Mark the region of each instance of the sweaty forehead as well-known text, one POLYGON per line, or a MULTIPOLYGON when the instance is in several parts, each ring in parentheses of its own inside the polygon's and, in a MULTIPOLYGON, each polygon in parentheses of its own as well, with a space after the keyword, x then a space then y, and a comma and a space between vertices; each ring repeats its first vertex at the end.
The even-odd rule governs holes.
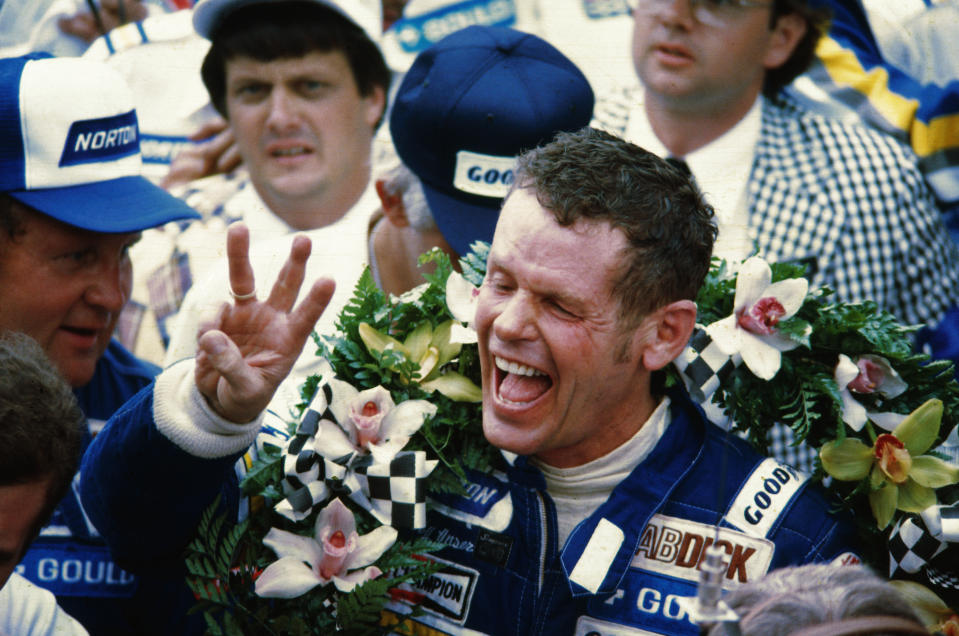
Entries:
POLYGON ((569 225, 560 225, 553 212, 543 207, 531 189, 517 189, 510 194, 504 203, 495 229, 492 251, 500 256, 523 245, 528 248, 536 248, 533 254, 544 257, 557 256, 563 253, 594 252, 600 246, 606 246, 600 251, 615 253, 626 244, 625 235, 606 221, 582 218, 569 225))
POLYGON ((581 218, 569 226, 561 226, 550 211, 543 208, 532 193, 516 190, 507 200, 501 212, 495 233, 490 255, 491 269, 502 269, 515 275, 534 275, 538 278, 567 281, 570 286, 586 286, 598 290, 611 288, 613 278, 618 271, 626 241, 625 236, 607 222, 581 218))

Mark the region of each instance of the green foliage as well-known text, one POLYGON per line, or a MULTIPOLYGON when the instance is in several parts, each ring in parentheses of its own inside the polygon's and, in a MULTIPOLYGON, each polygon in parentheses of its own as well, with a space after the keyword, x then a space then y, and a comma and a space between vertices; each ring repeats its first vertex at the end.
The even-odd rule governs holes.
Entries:
POLYGON ((486 267, 490 245, 484 242, 478 241, 470 245, 471 252, 460 260, 460 264, 463 277, 473 285, 478 287, 482 284, 486 271, 486 267))
MULTIPOLYGON (((495 457, 495 450, 486 442, 481 430, 481 412, 479 403, 456 402, 438 393, 427 393, 413 381, 419 368, 399 351, 388 350, 378 353, 368 351, 359 336, 359 324, 365 323, 401 342, 424 321, 435 327, 452 318, 446 304, 446 281, 453 268, 448 256, 437 248, 419 257, 421 265, 434 265, 434 271, 424 274, 425 283, 400 297, 389 297, 377 288, 368 269, 357 283, 352 297, 337 319, 338 335, 320 338, 320 354, 330 362, 338 378, 350 383, 360 390, 380 386, 386 388, 397 403, 409 399, 428 399, 438 407, 436 415, 427 421, 406 447, 410 450, 425 450, 441 462, 430 478, 430 489, 436 492, 462 492, 466 469, 486 471, 495 457)), ((449 363, 449 367, 480 385, 480 369, 475 345, 465 345, 457 358, 449 363)), ((489 245, 478 243, 473 246, 479 251, 469 254, 460 261, 464 274, 468 272, 470 281, 482 280, 489 245)), ((304 403, 313 395, 304 393, 304 403)))
MULTIPOLYGON (((841 303, 833 301, 831 289, 810 290, 797 316, 778 325, 782 332, 803 345, 782 354, 781 368, 771 382, 756 377, 742 364, 716 392, 715 400, 735 422, 735 426, 762 452, 768 451, 768 430, 779 421, 793 429, 796 443, 807 442, 817 447, 827 440, 841 438, 847 433, 841 418, 841 397, 833 375, 841 353, 853 358, 867 353, 887 358, 910 388, 896 399, 885 399, 878 393, 858 397, 870 411, 908 413, 933 396, 942 399, 946 406, 940 440, 954 427, 959 416, 959 387, 954 379, 953 365, 946 361, 930 361, 928 355, 914 353, 911 337, 916 327, 903 326, 889 313, 879 309, 875 302, 841 303)), ((732 313, 735 294, 735 280, 724 261, 715 261, 697 297, 700 324, 709 324, 732 313)), ((804 269, 798 264, 771 263, 774 281, 801 275, 804 269)))
MULTIPOLYGON (((395 543, 375 563, 384 574, 357 587, 350 593, 340 593, 333 584, 320 585, 301 597, 292 599, 263 599, 254 594, 255 577, 277 557, 261 540, 273 527, 311 537, 320 506, 300 522, 293 522, 273 512, 272 507, 286 495, 282 490, 284 455, 281 439, 275 444, 260 445, 241 485, 242 493, 250 498, 251 517, 244 524, 232 525, 217 501, 204 512, 185 558, 189 585, 198 598, 193 611, 203 613, 208 633, 227 636, 255 634, 306 636, 335 633, 362 636, 387 632, 380 624, 380 612, 389 599, 389 590, 406 582, 423 579, 443 566, 422 556, 442 548, 442 544, 414 536, 395 543)), ((335 336, 314 337, 318 353, 329 361, 337 377, 360 390, 380 386, 387 388, 396 403, 411 399, 429 399, 438 409, 406 446, 406 450, 421 450, 441 461, 428 480, 431 492, 463 493, 467 469, 486 471, 495 459, 495 450, 483 438, 479 404, 453 401, 438 392, 427 393, 413 380, 418 376, 419 366, 396 349, 370 353, 358 335, 361 322, 402 342, 418 326, 427 321, 434 327, 452 318, 445 301, 445 283, 453 268, 449 258, 437 249, 420 257, 421 265, 431 265, 433 271, 424 275, 425 284, 399 298, 386 295, 376 287, 369 269, 359 278, 353 294, 337 318, 335 336)), ((448 367, 479 384, 480 376, 476 345, 466 345, 448 367)), ((488 245, 478 244, 460 263, 467 280, 478 285, 484 274, 488 245)), ((317 391, 319 377, 310 377, 300 389, 300 402, 290 409, 289 435, 296 432, 296 421, 317 391)), ((365 535, 380 523, 349 499, 343 501, 355 514, 358 532, 365 535)))
MULTIPOLYGON (((781 355, 781 368, 771 381, 760 380, 743 364, 730 374, 714 394, 714 400, 732 420, 734 429, 751 442, 759 451, 768 454, 769 432, 774 423, 782 423, 792 429, 794 445, 805 443, 817 450, 828 442, 854 435, 870 446, 876 434, 868 422, 861 432, 854 431, 842 419, 842 395, 834 376, 840 353, 853 359, 866 354, 885 358, 909 387, 901 394, 890 399, 879 392, 854 395, 869 412, 908 414, 933 397, 944 401, 944 413, 938 441, 943 440, 959 419, 959 390, 952 362, 931 360, 927 355, 914 352, 912 337, 917 328, 900 324, 893 315, 881 310, 875 302, 843 303, 835 301, 829 288, 810 290, 796 316, 778 324, 779 331, 801 345, 781 355)), ((841 507, 850 510, 859 526, 863 558, 881 571, 888 566, 884 533, 877 529, 868 501, 868 478, 858 482, 827 481, 826 486, 841 507)), ((700 324, 707 325, 731 315, 735 300, 735 279, 724 262, 716 260, 697 298, 700 324)), ((804 269, 796 264, 771 264, 773 281, 801 276, 804 269)), ((943 488, 936 492, 943 503, 959 500, 959 489, 943 488)), ((826 474, 817 455, 812 478, 819 481, 826 474)), ((668 381, 678 381, 673 375, 668 381)))
POLYGON ((243 620, 236 617, 234 612, 238 607, 238 598, 244 596, 252 573, 248 567, 234 568, 235 557, 242 541, 246 536, 248 528, 247 523, 231 524, 228 520, 228 513, 221 508, 219 496, 202 514, 194 538, 188 545, 184 559, 187 572, 187 583, 199 602, 193 610, 203 612, 208 634, 232 636, 239 636, 249 632, 242 629, 243 620))

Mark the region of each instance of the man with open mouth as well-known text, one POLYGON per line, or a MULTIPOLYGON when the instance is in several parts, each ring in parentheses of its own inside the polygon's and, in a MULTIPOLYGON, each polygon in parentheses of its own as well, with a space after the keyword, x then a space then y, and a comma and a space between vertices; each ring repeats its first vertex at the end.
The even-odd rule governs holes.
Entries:
MULTIPOLYGON (((483 432, 504 459, 488 474, 470 473, 466 496, 436 495, 427 520, 430 536, 447 546, 430 556, 445 564, 415 596, 389 605, 416 632, 515 634, 698 634, 681 599, 695 596, 702 564, 711 545, 723 555, 721 585, 730 590, 778 567, 815 561, 855 562, 852 522, 829 513, 830 504, 802 472, 756 453, 745 443, 709 423, 681 386, 665 388, 661 371, 684 350, 697 318, 693 299, 707 272, 716 231, 710 208, 688 176, 652 154, 604 132, 589 129, 557 135, 552 142, 521 155, 498 221, 475 313, 483 387, 483 432)), ((200 339, 201 356, 165 370, 152 393, 143 392, 107 427, 84 460, 81 490, 91 515, 119 550, 137 551, 147 535, 151 553, 179 554, 202 509, 225 488, 233 499, 237 488, 224 478, 260 430, 262 414, 331 293, 328 281, 315 281, 304 301, 294 308, 307 254, 305 239, 296 244, 273 292, 264 302, 244 294, 254 286, 244 229, 230 232, 231 284, 241 296, 200 339), (171 462, 183 466, 181 491, 148 476, 171 462), (114 478, 118 474, 144 476, 133 489, 114 478), (157 515, 156 506, 164 509, 181 505, 182 515, 157 515), (259 319, 268 327, 252 331, 243 316, 259 319), (129 538, 132 527, 149 528, 134 542, 129 538)))

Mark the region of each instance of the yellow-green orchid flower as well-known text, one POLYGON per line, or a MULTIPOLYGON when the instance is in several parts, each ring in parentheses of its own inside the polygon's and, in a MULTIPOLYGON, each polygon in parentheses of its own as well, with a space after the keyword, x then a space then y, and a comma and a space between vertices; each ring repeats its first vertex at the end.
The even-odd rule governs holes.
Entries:
POLYGON ((437 391, 456 401, 464 401, 477 402, 481 401, 481 390, 472 381, 458 373, 451 371, 442 371, 442 367, 460 354, 462 343, 452 341, 451 333, 456 323, 453 319, 440 324, 434 329, 430 322, 426 321, 417 326, 402 343, 396 339, 375 329, 367 323, 359 323, 359 334, 368 350, 377 354, 389 349, 400 352, 408 359, 418 364, 420 371, 411 379, 429 392, 437 391))
POLYGON ((959 482, 959 468, 938 458, 923 455, 932 445, 938 435, 944 404, 938 399, 930 399, 910 414, 890 433, 879 435, 871 448, 855 437, 825 444, 820 452, 823 467, 828 474, 838 480, 855 481, 869 477, 871 489, 869 496, 870 506, 880 529, 885 528, 891 521, 896 509, 917 513, 937 503, 935 489, 959 482))

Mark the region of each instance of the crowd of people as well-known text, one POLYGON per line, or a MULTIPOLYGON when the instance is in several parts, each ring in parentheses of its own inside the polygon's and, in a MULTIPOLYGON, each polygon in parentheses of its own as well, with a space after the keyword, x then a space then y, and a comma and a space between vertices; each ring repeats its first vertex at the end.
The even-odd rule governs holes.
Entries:
MULTIPOLYGON (((218 498, 233 511, 241 498, 234 468, 259 434, 267 409, 286 414, 319 364, 309 334, 329 334, 366 267, 381 290, 399 297, 422 281, 418 255, 438 247, 455 261, 477 240, 492 244, 474 315, 482 377, 482 432, 503 458, 483 484, 509 501, 508 512, 456 501, 430 511, 429 524, 453 538, 436 556, 471 573, 471 593, 456 616, 423 609, 414 620, 437 633, 699 633, 669 599, 696 596, 699 562, 667 557, 656 535, 716 537, 729 548, 730 603, 740 623, 709 626, 712 634, 925 633, 921 622, 892 588, 855 563, 861 551, 851 518, 783 457, 767 458, 712 424, 680 385, 665 390, 655 378, 684 350, 697 323, 696 296, 714 256, 736 263, 752 255, 804 265, 811 285, 832 287, 839 301, 873 301, 905 324, 922 326, 918 343, 937 357, 959 358, 959 251, 945 224, 959 192, 948 146, 941 122, 902 124, 898 133, 878 118, 825 109, 816 99, 869 75, 867 66, 827 73, 850 45, 854 10, 809 0, 464 1, 294 0, 122 0, 35 2, 0 0, 0 595, 0 634, 202 634, 205 626, 184 579, 182 555, 203 512, 218 498), (772 473, 785 475, 757 524, 742 517, 745 503, 772 473), (505 552, 496 560, 474 548, 492 535, 505 552)), ((932 93, 899 56, 884 92, 922 100, 932 93)), ((942 114, 952 82, 935 94, 942 114)))

